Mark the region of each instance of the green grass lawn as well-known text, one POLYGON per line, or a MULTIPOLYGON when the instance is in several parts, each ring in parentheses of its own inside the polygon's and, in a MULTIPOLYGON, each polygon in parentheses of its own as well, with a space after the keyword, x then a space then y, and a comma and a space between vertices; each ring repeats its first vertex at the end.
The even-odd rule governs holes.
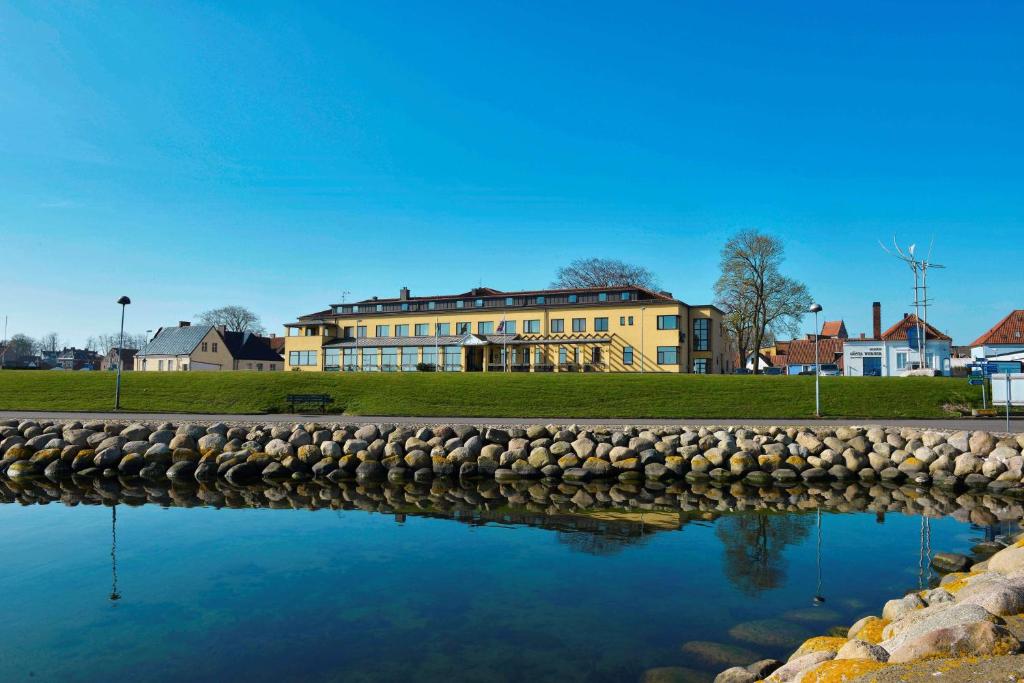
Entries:
MULTIPOLYGON (((288 412, 287 393, 327 393, 335 399, 331 412, 364 415, 620 418, 808 418, 814 414, 814 377, 766 376, 578 374, 383 374, 202 372, 186 373, 128 373, 122 379, 122 409, 143 412, 256 413, 288 412)), ((861 378, 829 377, 821 379, 823 414, 832 417, 875 418, 946 418, 945 404, 981 405, 980 387, 970 387, 964 379, 930 378, 861 378)), ((112 373, 0 370, 0 410, 111 411, 115 379, 112 373)))

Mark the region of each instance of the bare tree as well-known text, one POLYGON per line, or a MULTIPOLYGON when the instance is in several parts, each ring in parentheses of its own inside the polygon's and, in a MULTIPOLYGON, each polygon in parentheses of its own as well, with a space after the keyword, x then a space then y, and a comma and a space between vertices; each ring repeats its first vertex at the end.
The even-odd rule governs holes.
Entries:
POLYGON ((37 342, 32 338, 26 335, 18 333, 12 336, 7 342, 0 354, 0 360, 8 362, 14 362, 21 358, 25 357, 32 356, 37 346, 37 342))
POLYGON ((572 261, 569 265, 559 268, 556 279, 551 286, 555 288, 584 288, 636 286, 654 290, 660 286, 657 277, 645 267, 626 263, 616 259, 586 258, 572 261))
POLYGON ((252 311, 242 306, 234 305, 229 305, 197 314, 199 321, 206 325, 223 325, 229 331, 243 332, 247 331, 260 335, 264 334, 265 330, 259 317, 252 311))
POLYGON ((63 342, 57 332, 51 332, 44 335, 36 341, 36 345, 39 355, 41 355, 45 352, 55 353, 63 348, 63 342))
MULTIPOLYGON (((715 285, 716 302, 726 312, 726 324, 740 353, 740 362, 745 365, 748 356, 759 352, 765 341, 773 335, 786 333, 795 334, 801 319, 812 301, 805 285, 781 274, 779 269, 784 257, 783 243, 776 237, 748 230, 736 234, 727 241, 721 252, 721 274, 715 285)), ((756 375, 760 370, 755 357, 753 370, 756 375)))
MULTIPOLYGON (((86 340, 85 349, 101 354, 105 354, 117 347, 120 340, 120 332, 107 333, 91 336, 86 340)), ((125 332, 123 347, 127 349, 139 349, 148 342, 148 336, 144 333, 133 333, 125 332)))

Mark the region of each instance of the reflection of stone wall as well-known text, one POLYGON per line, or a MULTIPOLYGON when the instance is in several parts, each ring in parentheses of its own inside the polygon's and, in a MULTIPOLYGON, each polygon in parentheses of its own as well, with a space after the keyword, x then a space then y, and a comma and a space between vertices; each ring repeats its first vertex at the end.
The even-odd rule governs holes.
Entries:
POLYGON ((684 479, 692 483, 741 481, 758 486, 853 480, 971 488, 1024 497, 1022 475, 1024 435, 1003 437, 983 431, 951 432, 905 428, 739 427, 605 428, 541 425, 507 429, 466 425, 426 426, 307 424, 290 427, 257 424, 121 424, 110 422, 64 423, 0 420, 0 471, 12 480, 36 477, 59 481, 75 473, 85 476, 137 476, 150 481, 210 481, 221 478, 238 484, 257 480, 404 481, 429 482, 436 478, 491 478, 503 482, 547 479, 578 483, 598 480, 669 482, 684 479))

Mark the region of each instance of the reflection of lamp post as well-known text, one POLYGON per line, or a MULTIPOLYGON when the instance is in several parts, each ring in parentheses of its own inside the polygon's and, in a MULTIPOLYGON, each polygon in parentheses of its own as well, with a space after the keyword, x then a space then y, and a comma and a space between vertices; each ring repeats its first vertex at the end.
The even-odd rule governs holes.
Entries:
POLYGON ((112 586, 109 598, 110 602, 115 602, 121 599, 121 595, 117 592, 116 545, 116 502, 112 507, 112 538, 111 547, 112 569, 112 586))
POLYGON ((814 330, 815 368, 815 413, 816 417, 821 417, 820 404, 820 390, 819 383, 820 373, 819 346, 818 342, 819 338, 818 314, 822 309, 821 305, 816 303, 812 303, 808 310, 814 314, 815 325, 814 330))
POLYGON ((825 602, 825 598, 822 594, 821 556, 822 537, 821 516, 821 510, 818 506, 817 513, 817 536, 816 559, 817 576, 816 593, 812 601, 813 606, 819 606, 825 602))
POLYGON ((122 357, 124 330, 125 307, 132 302, 127 296, 121 296, 116 302, 122 306, 122 311, 120 332, 119 343, 117 351, 117 370, 115 394, 115 403, 114 410, 120 410, 120 393, 122 365, 122 357))

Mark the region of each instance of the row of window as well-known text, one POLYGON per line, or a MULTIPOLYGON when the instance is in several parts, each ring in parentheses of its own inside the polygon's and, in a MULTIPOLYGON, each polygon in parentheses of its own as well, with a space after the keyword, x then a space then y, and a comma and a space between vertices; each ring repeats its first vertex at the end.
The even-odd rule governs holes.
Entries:
MULTIPOLYGON (((497 333, 510 334, 518 334, 518 322, 514 320, 506 320, 497 322, 491 321, 479 321, 476 325, 476 333, 484 335, 497 333)), ((397 324, 393 326, 386 324, 375 325, 375 337, 410 337, 410 324, 397 324)), ((707 350, 709 333, 709 321, 705 319, 696 319, 694 323, 695 350, 707 350)), ((680 319, 678 315, 657 315, 656 325, 658 330, 678 330, 680 319)), ((541 319, 523 320, 523 334, 541 334, 541 319)), ((368 326, 344 327, 344 337, 367 337, 368 326)), ((588 331, 588 318, 571 318, 570 323, 572 332, 578 333, 588 331)), ((609 328, 609 317, 594 317, 592 329, 596 332, 607 332, 609 328)), ((453 327, 452 323, 435 323, 433 332, 438 336, 448 336, 452 334, 453 327)), ((565 332, 565 319, 557 318, 549 320, 549 332, 555 334, 565 332)), ((455 322, 453 331, 457 336, 472 333, 472 322, 455 322)), ((421 337, 430 335, 430 327, 428 323, 419 323, 412 326, 412 336, 421 337)), ((619 326, 634 326, 634 316, 619 316, 619 326)), ((317 330, 311 327, 306 330, 307 336, 314 336, 317 330)))
MULTIPOLYGON (((201 342, 201 352, 208 352, 208 342, 201 342)), ((218 350, 218 342, 212 342, 212 352, 217 354, 218 350)))
MULTIPOLYGON (((361 362, 356 348, 329 348, 324 350, 324 369, 374 370, 378 367, 389 370, 394 369, 415 370, 418 363, 436 365, 439 351, 437 347, 405 347, 400 355, 397 347, 363 347, 361 362)), ((679 365, 679 346, 660 346, 655 349, 657 365, 679 365)), ((291 366, 317 366, 318 351, 290 351, 289 362, 291 366)), ((461 364, 461 347, 455 346, 439 347, 446 367, 461 364)), ((572 363, 578 364, 580 360, 580 348, 560 346, 558 350, 559 364, 568 364, 571 353, 572 363)), ((634 365, 634 347, 627 346, 622 349, 622 365, 634 365)), ((600 347, 592 347, 590 363, 603 363, 604 352, 600 347)), ((547 362, 547 353, 545 348, 535 348, 535 364, 542 365, 547 362)), ((698 359, 694 361, 694 372, 700 362, 700 372, 706 372, 706 360, 698 359)), ((516 350, 518 362, 522 362, 518 350, 516 350)), ((501 357, 504 364, 504 349, 501 357)))
POLYGON ((615 301, 629 301, 638 299, 636 292, 625 291, 621 292, 606 292, 579 294, 541 295, 517 297, 512 296, 420 302, 369 303, 333 306, 333 310, 335 314, 425 311, 474 308, 499 307, 503 305, 507 307, 569 303, 570 304, 615 301))

